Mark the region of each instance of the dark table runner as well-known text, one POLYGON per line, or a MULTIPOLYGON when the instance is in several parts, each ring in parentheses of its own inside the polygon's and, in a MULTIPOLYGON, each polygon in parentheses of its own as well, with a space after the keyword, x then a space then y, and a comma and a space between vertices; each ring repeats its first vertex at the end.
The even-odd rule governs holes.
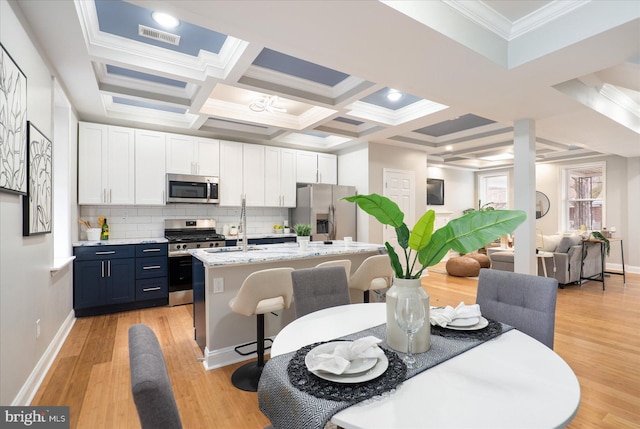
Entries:
MULTIPOLYGON (((348 400, 335 399, 336 395, 326 394, 315 396, 297 388, 291 383, 289 375, 291 365, 299 365, 299 360, 313 347, 307 346, 298 351, 289 353, 272 358, 265 365, 258 387, 258 398, 260 410, 268 417, 275 429, 322 429, 335 413, 353 404, 380 394, 375 392, 376 386, 382 383, 382 392, 391 390, 399 383, 416 375, 421 372, 483 343, 513 328, 495 321, 489 321, 489 326, 479 331, 447 331, 449 337, 441 336, 442 332, 432 327, 431 346, 429 351, 414 355, 418 363, 417 368, 407 369, 402 363, 402 370, 398 367, 396 357, 392 356, 389 363, 392 373, 358 385, 356 394, 350 394, 348 400)), ((386 338, 386 323, 340 338, 351 341, 367 336, 372 335, 382 339, 386 338)), ((320 379, 312 374, 306 374, 307 377, 314 377, 318 385, 325 384, 325 392, 337 389, 351 389, 350 385, 335 383, 320 379)), ((384 341, 378 345, 384 349, 387 356, 394 353, 384 341)))

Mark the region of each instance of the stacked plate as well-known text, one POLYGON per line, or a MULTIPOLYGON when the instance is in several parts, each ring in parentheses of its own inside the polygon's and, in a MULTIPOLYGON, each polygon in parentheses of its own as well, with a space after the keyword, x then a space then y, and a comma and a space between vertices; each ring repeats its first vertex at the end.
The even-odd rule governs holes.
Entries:
POLYGON ((378 358, 357 358, 351 361, 349 367, 339 375, 328 371, 316 370, 311 370, 312 364, 320 354, 332 354, 339 344, 345 344, 345 341, 334 342, 324 343, 314 348, 308 352, 305 358, 305 363, 310 372, 319 377, 326 380, 339 383, 356 383, 368 381, 376 378, 384 373, 389 365, 388 359, 385 354, 378 358))

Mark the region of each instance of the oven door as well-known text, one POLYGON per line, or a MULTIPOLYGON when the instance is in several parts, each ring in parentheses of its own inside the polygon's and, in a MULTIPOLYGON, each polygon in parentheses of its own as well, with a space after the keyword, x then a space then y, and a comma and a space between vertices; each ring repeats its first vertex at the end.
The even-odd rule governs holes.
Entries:
POLYGON ((187 175, 167 174, 167 187, 166 194, 168 203, 219 203, 219 178, 215 177, 210 177, 187 175))
POLYGON ((193 299, 192 272, 192 255, 185 255, 183 256, 179 256, 169 257, 169 305, 171 306, 192 303, 193 299))

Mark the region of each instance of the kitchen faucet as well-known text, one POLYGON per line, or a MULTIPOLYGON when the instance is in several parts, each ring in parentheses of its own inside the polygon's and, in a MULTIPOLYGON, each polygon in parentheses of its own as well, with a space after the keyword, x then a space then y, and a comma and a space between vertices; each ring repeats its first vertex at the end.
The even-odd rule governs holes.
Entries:
POLYGON ((242 232, 242 251, 247 253, 248 249, 247 224, 246 213, 246 195, 243 194, 241 200, 240 226, 239 227, 238 240, 240 240, 240 232, 242 232))

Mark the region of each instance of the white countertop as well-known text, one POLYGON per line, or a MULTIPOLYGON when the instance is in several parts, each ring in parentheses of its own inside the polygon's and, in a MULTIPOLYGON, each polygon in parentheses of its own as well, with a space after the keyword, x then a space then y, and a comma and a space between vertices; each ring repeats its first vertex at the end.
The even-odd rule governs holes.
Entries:
MULTIPOLYGON (((273 238, 292 237, 296 237, 296 233, 249 233, 247 235, 249 240, 250 239, 273 238)), ((227 240, 238 240, 238 235, 226 235, 225 238, 227 240)), ((242 237, 242 234, 239 236, 242 237)))
POLYGON ((95 241, 77 241, 72 243, 72 247, 102 246, 111 245, 125 245, 146 244, 163 243, 167 243, 168 241, 166 238, 163 237, 159 238, 138 238, 118 239, 114 239, 95 241))
POLYGON ((301 250, 296 243, 289 243, 266 245, 248 245, 249 251, 243 253, 240 246, 235 246, 210 249, 194 249, 187 251, 201 261, 208 267, 258 263, 284 260, 301 259, 334 255, 362 253, 375 251, 386 252, 386 248, 382 245, 359 242, 354 242, 349 246, 345 246, 344 241, 336 240, 330 245, 325 245, 322 241, 310 242, 308 250, 301 250))

